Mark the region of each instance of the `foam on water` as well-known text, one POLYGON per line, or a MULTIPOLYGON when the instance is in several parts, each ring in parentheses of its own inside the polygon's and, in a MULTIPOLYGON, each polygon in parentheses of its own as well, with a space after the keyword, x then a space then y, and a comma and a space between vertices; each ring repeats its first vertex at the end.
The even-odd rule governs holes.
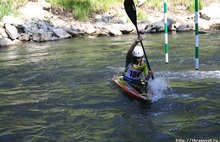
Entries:
POLYGON ((214 71, 195 71, 179 72, 172 72, 168 71, 164 72, 165 71, 161 72, 157 72, 158 76, 162 76, 166 78, 173 79, 220 79, 220 71, 218 70, 214 71))
POLYGON ((165 78, 161 77, 158 77, 153 80, 149 80, 149 86, 154 95, 153 94, 152 102, 156 102, 157 101, 163 97, 166 91, 170 90, 170 88, 168 88, 168 84, 165 78))
MULTIPOLYGON (((154 80, 150 79, 149 82, 149 87, 152 92, 153 90, 154 97, 153 95, 152 102, 155 102, 162 98, 167 97, 188 97, 192 95, 190 94, 184 94, 186 93, 180 94, 176 94, 169 85, 169 81, 170 82, 174 79, 179 79, 183 81, 190 80, 210 79, 220 79, 220 71, 218 70, 214 71, 191 71, 175 72, 167 71, 155 72, 155 78, 154 80)), ((111 72, 117 73, 121 73, 125 70, 124 69, 123 67, 117 68, 111 67, 113 66, 109 66, 105 68, 107 68, 111 70, 111 72)))

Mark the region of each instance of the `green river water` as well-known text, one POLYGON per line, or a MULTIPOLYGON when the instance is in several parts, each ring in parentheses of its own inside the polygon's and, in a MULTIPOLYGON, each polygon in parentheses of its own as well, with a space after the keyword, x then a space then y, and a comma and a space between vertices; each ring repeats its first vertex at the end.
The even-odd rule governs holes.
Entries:
POLYGON ((169 64, 165 64, 164 45, 164 34, 149 34, 143 35, 143 41, 145 48, 151 67, 155 74, 155 79, 150 82, 155 94, 152 101, 148 103, 142 103, 130 98, 121 91, 112 81, 112 79, 116 73, 123 71, 125 64, 125 55, 129 47, 136 38, 136 35, 132 35, 116 37, 86 38, 79 38, 43 43, 32 43, 9 47, 0 48, 0 142, 90 142, 94 141, 101 142, 144 142, 163 141, 172 142, 192 140, 191 141, 205 140, 220 141, 220 46, 220 32, 213 32, 199 35, 200 59, 200 69, 196 72, 194 59, 195 53, 195 49, 194 32, 187 33, 169 34, 169 64))

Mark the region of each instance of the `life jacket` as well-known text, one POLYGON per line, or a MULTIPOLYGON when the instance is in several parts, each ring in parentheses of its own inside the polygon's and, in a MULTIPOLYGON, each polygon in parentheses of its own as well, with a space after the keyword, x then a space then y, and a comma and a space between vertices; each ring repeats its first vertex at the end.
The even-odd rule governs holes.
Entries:
POLYGON ((124 78, 129 80, 132 81, 140 81, 142 77, 142 74, 144 70, 144 65, 143 67, 144 61, 142 61, 141 65, 138 65, 131 63, 128 65, 123 74, 124 78))

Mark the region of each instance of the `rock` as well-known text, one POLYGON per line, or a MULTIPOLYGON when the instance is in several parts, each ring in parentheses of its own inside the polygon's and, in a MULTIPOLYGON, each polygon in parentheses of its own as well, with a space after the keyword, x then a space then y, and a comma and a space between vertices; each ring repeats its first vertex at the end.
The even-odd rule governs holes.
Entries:
POLYGON ((44 1, 46 0, 38 0, 39 5, 41 5, 43 9, 49 11, 51 8, 51 4, 47 2, 44 1))
POLYGON ((110 23, 119 24, 125 24, 126 22, 126 17, 114 17, 113 19, 109 20, 110 23))
POLYGON ((113 28, 109 30, 110 37, 111 36, 118 36, 122 35, 122 32, 120 30, 116 29, 113 29, 113 28))
POLYGON ((137 5, 138 7, 143 5, 146 1, 147 0, 137 0, 137 5))
POLYGON ((2 20, 2 22, 6 24, 10 24, 16 26, 23 25, 23 23, 17 16, 16 18, 11 16, 4 16, 2 20))
POLYGON ((23 18, 26 19, 35 19, 33 18, 37 19, 44 20, 45 17, 50 18, 51 18, 51 14, 48 11, 44 10, 42 6, 36 3, 32 2, 28 2, 25 6, 19 9, 19 10, 21 13, 23 18))
POLYGON ((8 36, 4 28, 0 28, 0 35, 4 38, 8 38, 8 36))
POLYGON ((38 21, 36 24, 37 28, 40 29, 41 29, 45 32, 49 31, 48 30, 49 25, 46 23, 42 21, 38 21))
MULTIPOLYGON (((56 40, 60 39, 73 37, 108 36, 118 36, 124 34, 136 33, 136 29, 132 22, 127 23, 128 18, 122 6, 121 5, 121 9, 115 9, 113 8, 109 11, 101 15, 95 14, 92 16, 95 22, 96 23, 87 22, 85 23, 73 20, 72 18, 61 17, 57 15, 50 13, 51 9, 51 5, 43 0, 32 0, 32 2, 30 1, 25 5, 19 9, 21 13, 20 19, 17 17, 15 18, 11 16, 4 16, 2 22, 0 22, 0 37, 2 42, 0 46, 10 45, 18 43, 16 39, 18 39, 21 41, 34 41, 38 42, 56 40), (118 13, 120 13, 118 18, 118 13), (12 39, 13 41, 9 40, 12 39)), ((216 3, 213 3, 206 7, 200 11, 199 29, 220 29, 220 15, 215 13, 220 13, 220 2, 216 3)), ((160 32, 164 31, 164 24, 163 13, 158 11, 149 10, 148 16, 148 21, 143 21, 137 22, 139 33, 143 34, 151 32, 160 32)), ((168 30, 172 32, 174 25, 176 31, 179 32, 194 30, 195 23, 194 22, 194 14, 190 14, 182 12, 176 12, 174 17, 170 15, 171 18, 168 18, 168 30), (171 19, 174 18, 175 20, 171 19)), ((145 0, 137 0, 137 6, 140 6, 147 1, 145 0)), ((178 9, 182 9, 186 10, 186 7, 179 7, 178 9)), ((168 15, 173 12, 172 9, 168 15)))
POLYGON ((23 42, 17 39, 14 39, 16 40, 11 41, 10 45, 18 45, 22 43, 23 42))
POLYGON ((12 42, 10 39, 6 38, 0 38, 0 47, 2 47, 9 46, 12 42))
POLYGON ((151 25, 151 29, 149 31, 153 33, 157 32, 161 32, 164 31, 164 24, 163 20, 156 22, 151 25))
POLYGON ((211 23, 207 20, 200 18, 199 17, 199 21, 198 25, 200 29, 206 29, 204 30, 210 29, 211 24, 210 26, 211 23))
POLYGON ((0 21, 0 28, 4 28, 5 23, 0 21))
POLYGON ((187 24, 182 24, 177 27, 176 31, 179 32, 183 32, 187 31, 194 30, 194 25, 196 24, 192 23, 185 23, 187 24))
POLYGON ((30 35, 26 33, 21 33, 18 38, 20 41, 29 41, 30 39, 30 35))
POLYGON ((91 23, 87 23, 85 24, 84 25, 85 33, 91 35, 95 33, 96 31, 96 30, 92 24, 91 23))
POLYGON ((52 34, 54 33, 50 32, 44 32, 41 28, 38 32, 34 33, 33 37, 33 41, 37 42, 41 42, 48 41, 52 40, 52 34))
POLYGON ((66 28, 65 31, 73 37, 83 37, 84 36, 84 32, 76 31, 69 28, 66 28))
POLYGON ((19 36, 18 31, 15 27, 9 24, 6 24, 5 26, 5 30, 9 37, 13 40, 15 39, 19 36))
POLYGON ((201 16, 206 18, 204 19, 209 19, 207 20, 214 19, 220 19, 220 13, 219 15, 220 11, 220 3, 214 3, 216 2, 212 3, 206 7, 204 8, 200 11, 200 15, 203 15, 201 16))
MULTIPOLYGON (((153 32, 163 32, 164 30, 164 19, 163 19, 159 21, 154 23, 149 27, 152 28, 148 31, 153 32)), ((176 22, 171 18, 167 18, 168 31, 171 31, 174 23, 176 22)))
POLYGON ((60 28, 56 28, 58 29, 53 29, 54 34, 58 37, 62 39, 66 38, 70 38, 72 36, 64 30, 60 28))
POLYGON ((210 26, 211 29, 216 30, 220 30, 220 23, 216 23, 218 24, 214 24, 210 26))

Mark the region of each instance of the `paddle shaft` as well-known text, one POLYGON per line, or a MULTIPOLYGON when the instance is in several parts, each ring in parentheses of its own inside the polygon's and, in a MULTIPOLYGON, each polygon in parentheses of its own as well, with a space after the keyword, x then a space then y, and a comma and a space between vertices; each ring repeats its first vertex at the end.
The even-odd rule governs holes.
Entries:
MULTIPOLYGON (((136 29, 138 35, 140 38, 140 34, 137 26, 137 21, 136 10, 133 0, 125 0, 124 3, 125 10, 128 16, 134 25, 136 29)), ((146 61, 149 71, 151 71, 151 68, 149 63, 147 57, 143 44, 142 39, 140 42, 143 50, 146 61)), ((154 78, 153 74, 152 76, 151 76, 153 80, 154 78)))
MULTIPOLYGON (((149 70, 151 71, 151 68, 149 63, 147 57, 144 47, 142 40, 140 42, 143 50, 146 61, 147 65, 149 70)), ((137 25, 135 25, 138 35, 140 38, 140 33, 139 33, 137 25)), ((152 77, 153 79, 153 76, 152 77)))

